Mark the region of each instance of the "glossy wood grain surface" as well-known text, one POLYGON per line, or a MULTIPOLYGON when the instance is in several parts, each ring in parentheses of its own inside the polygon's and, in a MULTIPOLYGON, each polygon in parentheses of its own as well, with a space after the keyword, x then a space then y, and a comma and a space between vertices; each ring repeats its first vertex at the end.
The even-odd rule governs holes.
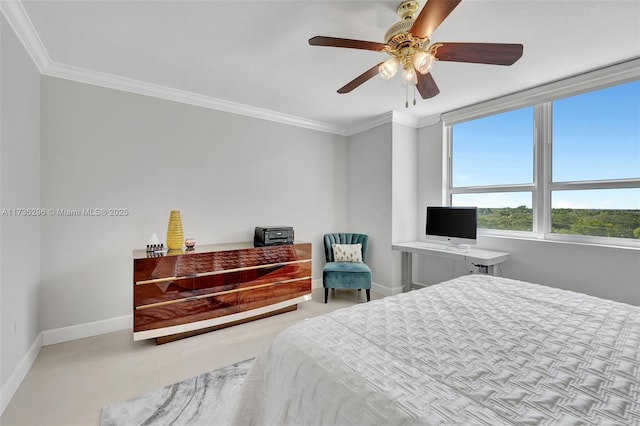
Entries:
POLYGON ((222 251, 206 251, 203 247, 220 248, 220 245, 204 246, 197 251, 184 251, 180 256, 174 253, 164 256, 137 257, 134 251, 133 283, 134 297, 134 332, 151 330, 215 318, 260 308, 310 294, 312 270, 310 243, 296 243, 292 245, 254 247, 248 242, 222 246, 222 251))
POLYGON ((173 280, 134 286, 134 307, 138 308, 154 304, 197 296, 208 295, 240 290, 289 280, 293 278, 311 277, 311 262, 301 262, 301 263, 282 265, 275 265, 268 267, 208 276, 173 280))
POLYGON ((192 277, 192 279, 187 279, 175 280, 146 285, 134 285, 134 307, 136 307, 192 297, 194 295, 195 281, 192 277))
POLYGON ((218 296, 169 304, 150 308, 136 310, 134 314, 134 331, 140 331, 171 326, 224 316, 238 312, 238 298, 237 293, 232 293, 218 296))
POLYGON ((307 278, 302 280, 277 284, 266 287, 259 288, 249 291, 243 291, 238 293, 238 306, 241 311, 259 308, 300 296, 311 293, 311 279, 307 278))
POLYGON ((310 244, 287 245, 236 249, 220 251, 198 252, 191 252, 187 250, 180 256, 172 255, 134 259, 134 282, 138 283, 150 280, 169 277, 183 277, 198 274, 204 274, 214 272, 224 273, 230 270, 256 267, 278 263, 294 262, 301 260, 310 260, 310 244))

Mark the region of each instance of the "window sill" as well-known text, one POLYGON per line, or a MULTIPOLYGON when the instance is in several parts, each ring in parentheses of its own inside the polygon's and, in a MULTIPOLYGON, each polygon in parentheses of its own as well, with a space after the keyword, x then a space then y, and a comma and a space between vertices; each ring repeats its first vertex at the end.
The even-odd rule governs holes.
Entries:
POLYGON ((506 232, 502 233, 491 233, 478 231, 478 240, 486 238, 494 240, 512 240, 536 242, 548 244, 558 244, 572 246, 580 246, 602 248, 625 250, 640 251, 640 241, 633 240, 629 241, 624 240, 619 243, 616 239, 614 242, 608 241, 603 241, 595 237, 595 242, 593 237, 579 238, 582 236, 568 236, 557 234, 547 234, 544 238, 540 237, 533 233, 518 232, 510 233, 506 232))

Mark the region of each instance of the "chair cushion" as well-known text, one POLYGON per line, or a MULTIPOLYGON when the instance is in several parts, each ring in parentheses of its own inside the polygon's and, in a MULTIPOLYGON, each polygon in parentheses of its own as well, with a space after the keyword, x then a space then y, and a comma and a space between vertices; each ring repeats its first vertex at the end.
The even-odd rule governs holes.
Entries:
POLYGON ((345 273, 343 272, 354 273, 371 273, 371 269, 368 265, 363 263, 349 262, 330 262, 325 264, 323 271, 338 272, 345 273))
POLYGON ((363 263, 345 262, 328 262, 323 269, 323 286, 326 288, 352 288, 371 289, 371 270, 368 265, 363 263))

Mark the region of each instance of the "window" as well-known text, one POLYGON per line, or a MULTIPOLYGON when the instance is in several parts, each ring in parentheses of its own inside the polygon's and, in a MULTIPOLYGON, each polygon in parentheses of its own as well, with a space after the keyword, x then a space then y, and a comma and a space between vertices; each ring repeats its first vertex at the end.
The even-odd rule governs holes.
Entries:
POLYGON ((528 107, 454 125, 451 131, 451 203, 455 206, 478 206, 478 228, 520 231, 533 231, 532 197, 534 177, 534 107, 528 107))
POLYGON ((453 127, 452 152, 452 181, 454 187, 461 187, 533 183, 533 135, 534 131, 533 122, 533 108, 525 108, 458 124, 453 127))
POLYGON ((551 229, 552 233, 635 239, 640 239, 640 188, 624 188, 622 189, 605 189, 569 191, 552 191, 551 229), (630 207, 635 204, 635 208, 630 207))
POLYGON ((494 193, 460 194, 452 194, 452 206, 478 206, 478 227, 486 229, 522 231, 533 231, 533 223, 532 194, 529 192, 498 192, 494 193))
POLYGON ((556 182, 640 178, 640 82, 634 82, 554 101, 552 107, 552 180, 556 182))
MULTIPOLYGON (((449 154, 447 196, 452 206, 478 206, 478 225, 484 233, 528 234, 534 237, 610 244, 633 245, 640 243, 640 81, 636 80, 604 88, 598 88, 578 94, 563 93, 564 97, 548 93, 538 96, 535 104, 491 114, 485 109, 479 112, 480 118, 475 118, 465 111, 462 119, 447 121, 449 154)), ((500 109, 499 103, 494 103, 496 109, 500 109)))

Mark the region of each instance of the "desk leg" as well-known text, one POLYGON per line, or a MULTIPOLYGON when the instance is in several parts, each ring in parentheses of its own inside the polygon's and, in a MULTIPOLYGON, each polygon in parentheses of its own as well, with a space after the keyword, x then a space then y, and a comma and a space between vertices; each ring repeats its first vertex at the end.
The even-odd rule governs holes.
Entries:
POLYGON ((495 265, 477 265, 479 273, 487 275, 490 275, 495 276, 495 272, 496 270, 495 265))
POLYGON ((402 252, 401 263, 401 271, 403 292, 411 291, 412 277, 412 252, 402 252))

